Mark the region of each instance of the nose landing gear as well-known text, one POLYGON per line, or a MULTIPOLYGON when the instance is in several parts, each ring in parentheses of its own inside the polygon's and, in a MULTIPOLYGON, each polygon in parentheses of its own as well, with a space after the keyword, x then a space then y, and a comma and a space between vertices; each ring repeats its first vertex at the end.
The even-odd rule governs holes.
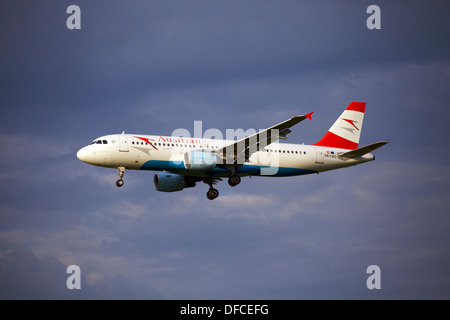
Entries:
POLYGON ((123 167, 119 167, 117 168, 119 176, 119 180, 116 181, 116 186, 119 187, 123 186, 124 184, 123 177, 125 170, 125 168, 123 167))

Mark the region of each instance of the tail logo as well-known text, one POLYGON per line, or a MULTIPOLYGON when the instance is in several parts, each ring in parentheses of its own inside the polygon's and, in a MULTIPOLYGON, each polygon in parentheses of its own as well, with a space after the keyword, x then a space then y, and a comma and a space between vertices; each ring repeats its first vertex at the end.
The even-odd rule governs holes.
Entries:
MULTIPOLYGON (((354 124, 357 123, 357 121, 348 119, 340 118, 343 120, 351 124, 354 128, 359 131, 360 129, 354 124)), ((342 127, 342 128, 347 130, 351 132, 353 135, 353 131, 354 129, 350 128, 346 128, 342 127)))

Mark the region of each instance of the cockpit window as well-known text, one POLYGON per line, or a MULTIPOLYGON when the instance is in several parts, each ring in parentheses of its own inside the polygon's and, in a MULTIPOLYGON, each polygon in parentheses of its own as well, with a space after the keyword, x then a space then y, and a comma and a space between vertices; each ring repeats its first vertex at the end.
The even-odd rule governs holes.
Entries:
POLYGON ((96 140, 92 141, 89 145, 98 144, 108 144, 108 141, 106 140, 96 140))

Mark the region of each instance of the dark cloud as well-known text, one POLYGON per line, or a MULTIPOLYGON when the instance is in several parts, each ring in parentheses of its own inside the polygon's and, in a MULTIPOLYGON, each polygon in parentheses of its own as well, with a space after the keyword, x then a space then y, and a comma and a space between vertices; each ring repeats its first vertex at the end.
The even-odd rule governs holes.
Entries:
POLYGON ((68 289, 67 284, 67 280, 72 274, 71 272, 67 273, 68 268, 55 258, 51 257, 40 259, 29 249, 18 249, 5 252, 0 256, 0 283, 2 284, 0 294, 1 299, 13 300, 72 299, 160 299, 161 297, 157 292, 150 287, 137 284, 131 280, 121 276, 117 276, 113 278, 106 278, 92 286, 86 283, 86 279, 83 274, 83 268, 80 266, 80 289, 68 289))
MULTIPOLYGON (((0 258, 0 280, 1 284, 0 297, 4 299, 74 299, 93 296, 89 293, 90 289, 85 290, 86 296, 77 290, 69 290, 66 285, 66 281, 69 276, 66 272, 68 268, 55 258, 51 257, 40 259, 29 249, 18 249, 4 252, 3 252, 0 258)), ((81 286, 84 290, 86 283, 83 276, 81 282, 81 286)))
MULTIPOLYGON (((9 13, 2 21, 2 38, 4 42, 2 53, 2 102, 14 127, 7 126, 8 130, 25 130, 26 126, 21 126, 20 110, 26 105, 26 113, 35 120, 33 129, 50 134, 63 129, 75 132, 80 121, 92 126, 104 116, 105 108, 115 114, 119 112, 128 120, 128 115, 121 111, 132 108, 144 96, 163 94, 170 99, 180 89, 245 80, 300 75, 307 77, 318 71, 326 72, 330 76, 353 69, 394 65, 400 63, 416 63, 440 61, 448 57, 448 46, 441 36, 449 29, 445 24, 445 2, 435 2, 423 6, 411 2, 382 3, 382 30, 369 31, 365 25, 367 7, 364 3, 336 2, 322 3, 287 1, 280 5, 271 1, 259 2, 231 2, 210 4, 194 1, 187 4, 153 2, 148 4, 139 3, 79 2, 82 13, 82 30, 70 32, 65 26, 66 2, 34 4, 29 1, 21 1, 15 6, 4 2, 2 12, 9 13)), ((257 107, 246 105, 253 110, 257 107)), ((112 120, 115 125, 121 122, 112 120)))

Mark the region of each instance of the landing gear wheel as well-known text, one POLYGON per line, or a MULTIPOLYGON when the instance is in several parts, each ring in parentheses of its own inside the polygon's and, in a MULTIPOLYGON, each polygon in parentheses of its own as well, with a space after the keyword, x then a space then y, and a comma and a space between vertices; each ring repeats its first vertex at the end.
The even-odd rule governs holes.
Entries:
POLYGON ((236 175, 232 175, 228 180, 228 184, 233 187, 237 185, 241 182, 241 180, 240 176, 236 175))
POLYGON ((211 187, 207 193, 207 198, 210 200, 212 200, 218 197, 219 193, 220 192, 216 189, 211 187))
POLYGON ((124 185, 124 181, 121 179, 120 179, 116 181, 116 186, 119 187, 123 186, 124 185))
POLYGON ((119 176, 119 180, 116 181, 116 186, 119 187, 120 187, 124 185, 123 176, 125 171, 125 167, 119 167, 117 168, 119 176))

